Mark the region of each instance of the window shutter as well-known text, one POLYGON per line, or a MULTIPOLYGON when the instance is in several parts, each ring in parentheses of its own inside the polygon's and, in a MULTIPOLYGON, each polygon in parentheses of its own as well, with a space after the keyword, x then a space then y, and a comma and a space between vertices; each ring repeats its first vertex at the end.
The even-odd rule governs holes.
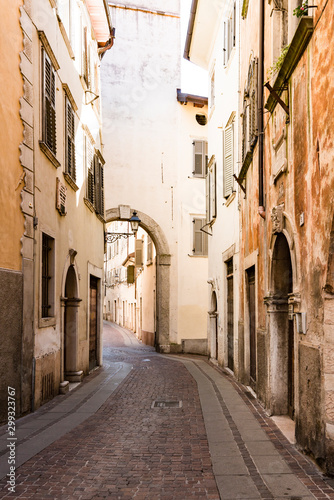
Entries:
POLYGON ((203 224, 203 220, 201 219, 196 219, 196 217, 193 221, 193 227, 193 253, 196 255, 202 255, 203 253, 203 240, 202 235, 201 228, 203 224))
POLYGON ((195 141, 193 142, 194 146, 194 167, 193 174, 196 176, 202 176, 203 174, 203 141, 195 141))
POLYGON ((236 43, 236 3, 234 2, 232 13, 232 17, 231 28, 232 32, 231 33, 231 39, 232 43, 231 48, 235 47, 236 43))
POLYGON ((135 281, 135 266, 134 266, 130 265, 132 266, 127 266, 127 283, 129 284, 133 284, 135 281))
POLYGON ((206 176, 206 223, 209 223, 210 221, 210 180, 209 171, 206 176))
POLYGON ((234 160, 233 155, 234 141, 234 137, 233 122, 230 126, 225 129, 224 134, 224 197, 226 198, 232 193, 233 183, 234 160))
POLYGON ((100 167, 98 158, 96 154, 94 156, 94 193, 95 199, 94 197, 95 205, 95 209, 97 213, 100 213, 101 200, 100 195, 100 167))
POLYGON ((88 76, 88 46, 87 31, 87 27, 84 27, 83 32, 83 76, 87 86, 89 85, 88 76))
POLYGON ((227 53, 227 22, 224 22, 224 32, 223 37, 224 35, 223 44, 223 65, 226 66, 228 58, 227 53))
POLYGON ((103 218, 104 216, 104 169, 102 165, 100 164, 100 204, 100 210, 101 208, 100 214, 103 218))
POLYGON ((216 216, 216 163, 215 161, 212 165, 209 175, 210 175, 210 220, 217 217, 216 216))
POLYGON ((89 139, 86 136, 86 157, 87 179, 87 198, 94 206, 95 200, 95 191, 94 168, 94 162, 93 147, 89 139))
POLYGON ((76 181, 76 170, 75 147, 75 115, 72 107, 70 102, 66 96, 65 102, 66 104, 66 170, 73 180, 76 181))
POLYGON ((51 61, 47 55, 45 51, 43 51, 44 59, 44 83, 43 87, 44 91, 44 108, 43 112, 44 118, 44 135, 43 140, 54 154, 56 154, 56 120, 55 99, 56 91, 55 87, 56 77, 55 70, 53 69, 51 61))
POLYGON ((256 141, 257 136, 258 132, 257 125, 257 67, 258 67, 257 63, 257 59, 254 59, 252 63, 252 70, 250 90, 250 100, 251 118, 250 133, 252 146, 254 145, 254 141, 256 141))
POLYGON ((137 240, 135 240, 135 266, 138 267, 143 267, 143 240, 139 239, 137 240))

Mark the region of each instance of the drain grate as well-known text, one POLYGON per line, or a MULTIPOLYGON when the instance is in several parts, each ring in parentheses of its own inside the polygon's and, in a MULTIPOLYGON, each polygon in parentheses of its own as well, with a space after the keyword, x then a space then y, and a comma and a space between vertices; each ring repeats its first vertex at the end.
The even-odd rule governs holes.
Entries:
POLYGON ((158 400, 160 401, 154 400, 151 406, 153 408, 181 408, 182 406, 182 401, 166 401, 158 400))

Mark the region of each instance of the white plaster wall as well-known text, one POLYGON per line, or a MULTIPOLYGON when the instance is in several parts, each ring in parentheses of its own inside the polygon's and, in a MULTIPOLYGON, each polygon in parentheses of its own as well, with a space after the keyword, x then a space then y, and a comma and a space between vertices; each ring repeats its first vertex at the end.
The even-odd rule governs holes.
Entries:
MULTIPOLYGON (((34 138, 33 142, 35 163, 35 199, 34 214, 38 219, 38 225, 35 235, 35 253, 36 257, 35 276, 35 322, 36 326, 35 343, 35 358, 58 351, 61 347, 62 327, 60 298, 63 293, 63 274, 70 248, 77 251, 75 262, 77 267, 79 280, 79 297, 82 301, 78 311, 79 357, 78 364, 81 369, 88 371, 89 332, 88 326, 89 269, 97 269, 102 278, 103 264, 103 242, 104 238, 103 223, 87 207, 84 203, 86 192, 83 144, 83 125, 87 126, 96 142, 96 148, 102 151, 101 140, 101 119, 96 105, 85 105, 84 87, 80 79, 81 63, 81 18, 84 18, 90 27, 89 18, 83 3, 77 5, 77 14, 73 20, 77 35, 76 45, 73 49, 76 59, 72 59, 59 28, 56 12, 49 3, 41 0, 33 0, 32 5, 32 19, 36 28, 31 32, 33 57, 34 64, 32 77, 34 108, 34 138), (40 149, 39 142, 42 138, 41 107, 41 46, 37 30, 43 30, 60 66, 57 72, 56 89, 57 158, 62 166, 55 168, 40 149), (52 327, 39 328, 40 289, 41 271, 40 267, 41 257, 41 240, 43 230, 55 238, 55 323, 52 327), (65 169, 65 141, 64 132, 65 120, 63 84, 67 84, 78 108, 76 112, 76 183, 79 188, 76 192, 67 184, 63 176, 65 169), (56 177, 67 187, 66 216, 61 216, 56 209, 56 177)), ((92 39, 92 56, 97 63, 96 41, 92 39)), ((102 305, 100 315, 102 319, 102 305)))
MULTIPOLYGON (((205 214, 204 181, 187 180, 193 169, 191 137, 205 137, 206 133, 194 120, 194 115, 186 119, 181 117, 185 112, 176 100, 176 91, 180 86, 180 42, 178 10, 179 2, 168 2, 168 11, 177 14, 163 16, 151 13, 112 7, 111 12, 116 32, 115 46, 102 60, 102 82, 105 156, 107 160, 106 179, 106 209, 124 205, 129 205, 148 215, 158 223, 167 238, 171 254, 170 297, 170 342, 179 343, 182 338, 206 338, 206 304, 203 308, 207 276, 206 259, 195 259, 188 257, 192 247, 190 232, 192 226, 190 214, 205 214)), ((166 2, 145 2, 145 8, 155 10, 165 10, 166 2)), ((143 6, 139 1, 133 4, 143 6)), ((191 114, 190 107, 185 111, 191 114)))

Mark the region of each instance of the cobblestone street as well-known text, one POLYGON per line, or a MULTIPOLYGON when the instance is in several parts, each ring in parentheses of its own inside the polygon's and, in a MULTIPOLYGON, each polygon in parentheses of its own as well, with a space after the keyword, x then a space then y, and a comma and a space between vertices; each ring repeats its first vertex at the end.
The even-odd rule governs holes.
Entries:
POLYGON ((230 377, 219 372, 199 357, 175 357, 158 355, 152 348, 141 345, 131 333, 111 323, 104 323, 104 367, 96 370, 66 396, 58 396, 35 413, 17 421, 17 464, 15 493, 9 493, 6 476, 8 472, 5 426, 1 430, 1 469, 0 498, 83 499, 101 498, 126 499, 177 499, 184 500, 189 498, 232 499, 334 499, 334 491, 316 467, 297 451, 281 433, 271 419, 265 415, 255 399, 251 399, 230 377))

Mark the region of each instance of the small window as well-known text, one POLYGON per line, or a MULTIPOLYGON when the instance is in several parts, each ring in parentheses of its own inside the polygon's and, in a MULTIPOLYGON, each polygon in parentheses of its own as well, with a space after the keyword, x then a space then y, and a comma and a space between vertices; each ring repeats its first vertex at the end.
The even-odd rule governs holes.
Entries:
POLYGON ((41 280, 42 284, 41 307, 41 314, 42 318, 48 318, 54 316, 54 290, 53 292, 54 284, 54 239, 46 234, 42 232, 42 273, 41 280))
POLYGON ((42 140, 52 153, 56 155, 57 150, 56 145, 56 73, 50 59, 43 49, 43 102, 42 106, 43 122, 43 127, 42 140))
POLYGON ((202 114, 196 114, 196 120, 199 125, 204 126, 207 124, 207 119, 206 115, 202 114))
POLYGON ((200 256, 208 256, 208 235, 201 230, 205 224, 205 218, 193 218, 193 254, 200 256))
POLYGON ((205 141, 201 141, 195 140, 193 143, 194 148, 193 171, 193 175, 196 177, 205 177, 207 172, 208 152, 208 143, 205 141))
POLYGON ((225 67, 228 63, 232 50, 236 44, 236 2, 233 6, 232 12, 228 20, 224 22, 224 37, 223 58, 223 63, 225 67))

